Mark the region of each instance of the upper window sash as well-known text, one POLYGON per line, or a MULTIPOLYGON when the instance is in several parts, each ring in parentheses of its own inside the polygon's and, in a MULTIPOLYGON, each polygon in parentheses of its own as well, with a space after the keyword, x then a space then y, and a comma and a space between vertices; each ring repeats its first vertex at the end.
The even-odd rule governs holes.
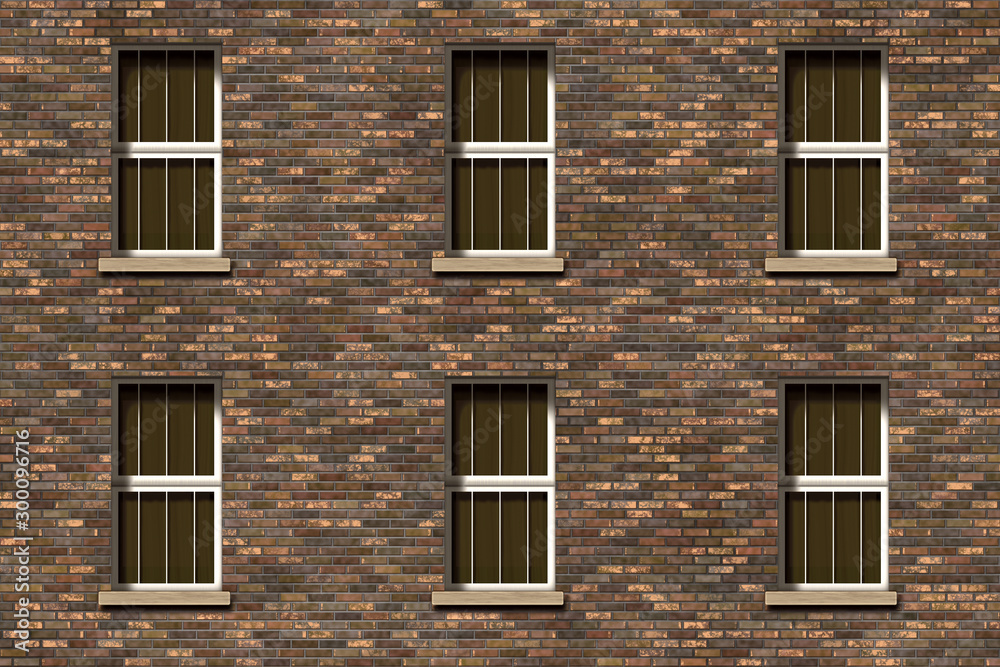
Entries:
POLYGON ((222 64, 222 54, 220 45, 213 44, 183 43, 185 44, 119 44, 112 47, 112 151, 118 153, 167 152, 202 153, 222 152, 222 82, 221 78, 222 64), (213 141, 119 141, 120 69, 120 57, 122 52, 141 51, 207 51, 213 51, 212 123, 213 133, 213 141))
POLYGON ((553 487, 555 483, 555 430, 554 381, 550 379, 541 381, 529 377, 477 378, 456 376, 446 379, 445 392, 446 397, 445 422, 445 485, 467 489, 478 487, 553 487), (546 475, 505 475, 500 474, 492 475, 456 475, 452 473, 453 453, 452 413, 453 406, 452 388, 454 384, 479 384, 486 385, 509 384, 545 384, 547 391, 546 456, 546 475))
MULTIPOLYGON (((786 44, 779 46, 778 88, 779 94, 778 132, 778 151, 783 152, 832 152, 875 153, 888 151, 888 101, 888 48, 884 45, 854 44, 786 44), (802 51, 877 51, 880 55, 880 114, 879 118, 880 136, 879 141, 786 141, 786 111, 791 103, 786 97, 786 85, 788 78, 787 53, 802 51)), ((865 102, 862 98, 862 109, 865 102)), ((837 93, 834 87, 833 94, 837 93)))
MULTIPOLYGON (((488 44, 469 43, 446 45, 445 88, 446 92, 445 117, 445 150, 449 152, 531 152, 535 153, 554 152, 555 146, 555 45, 540 45, 529 43, 496 43, 488 44), (457 51, 512 52, 541 51, 546 53, 547 78, 546 93, 546 111, 545 124, 547 137, 545 141, 454 141, 452 132, 453 124, 453 100, 456 93, 455 82, 453 78, 453 54, 457 51)), ((470 104, 470 116, 475 113, 475 106, 470 104)), ((502 118, 498 121, 502 124, 502 118)))
POLYGON ((888 380, 861 377, 825 378, 804 378, 790 377, 780 379, 778 387, 780 460, 778 486, 786 488, 858 486, 856 487, 887 487, 888 480, 888 380), (880 388, 881 415, 880 428, 880 474, 876 475, 808 475, 786 475, 784 463, 789 455, 787 445, 785 417, 784 413, 786 405, 786 387, 790 384, 878 384, 880 388))
POLYGON ((180 486, 187 487, 218 487, 222 482, 222 449, 221 380, 192 376, 190 377, 125 377, 115 378, 112 383, 112 486, 137 490, 153 490, 162 487, 180 486), (213 444, 213 475, 140 475, 123 475, 118 472, 119 450, 119 387, 124 384, 156 385, 169 384, 212 384, 214 399, 213 444))

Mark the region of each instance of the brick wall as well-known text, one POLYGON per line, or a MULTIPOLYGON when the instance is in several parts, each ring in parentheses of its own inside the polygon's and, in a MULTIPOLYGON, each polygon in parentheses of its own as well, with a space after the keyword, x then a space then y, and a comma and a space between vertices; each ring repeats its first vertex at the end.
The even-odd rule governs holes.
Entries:
MULTIPOLYGON (((8 3, 0 8, 0 417, 5 436, 30 428, 32 457, 32 650, 26 657, 14 644, 13 542, 5 540, 1 660, 16 665, 895 665, 988 665, 1000 654, 997 435, 1000 424, 1000 231, 997 227, 1000 150, 1000 10, 991 3, 949 2, 377 2, 309 2, 8 3), (557 393, 557 586, 567 601, 558 609, 440 608, 429 603, 444 574, 444 379, 469 374, 553 376, 557 393), (563 274, 433 274, 429 262, 444 249, 444 45, 450 41, 539 41, 557 44, 557 254, 567 261, 563 274), (896 274, 767 274, 763 258, 777 254, 777 43, 888 40, 890 63, 890 251, 901 266, 896 274), (223 378, 223 579, 233 604, 223 609, 99 607, 96 594, 111 582, 111 379, 124 374, 206 374, 223 378), (890 391, 890 587, 900 595, 896 608, 766 608, 763 591, 777 586, 778 378, 816 374, 888 376, 890 391), (96 259, 111 255, 111 47, 114 43, 193 40, 223 44, 223 239, 231 274, 99 274, 96 259)), ((3 534, 14 535, 12 443, 3 447, 3 534)))

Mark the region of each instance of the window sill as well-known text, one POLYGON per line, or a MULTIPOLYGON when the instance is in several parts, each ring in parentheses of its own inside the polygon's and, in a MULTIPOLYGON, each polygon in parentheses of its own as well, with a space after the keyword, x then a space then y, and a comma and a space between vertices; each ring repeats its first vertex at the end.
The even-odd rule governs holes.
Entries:
POLYGON ((563 591, 543 591, 532 590, 528 591, 432 591, 432 605, 437 606, 562 606, 563 600, 563 591))
POLYGON ((560 257, 434 257, 432 261, 432 271, 437 272, 562 272, 564 267, 564 260, 560 257))
POLYGON ((895 591, 765 591, 765 605, 772 606, 893 606, 897 604, 897 595, 895 591))
POLYGON ((98 271, 104 272, 230 272, 230 259, 226 257, 99 257, 98 271))
POLYGON ((230 591, 108 591, 99 591, 98 604, 102 606, 160 606, 164 605, 177 606, 225 606, 230 604, 230 591))
POLYGON ((897 272, 897 259, 892 257, 769 257, 765 261, 765 271, 770 272, 897 272))

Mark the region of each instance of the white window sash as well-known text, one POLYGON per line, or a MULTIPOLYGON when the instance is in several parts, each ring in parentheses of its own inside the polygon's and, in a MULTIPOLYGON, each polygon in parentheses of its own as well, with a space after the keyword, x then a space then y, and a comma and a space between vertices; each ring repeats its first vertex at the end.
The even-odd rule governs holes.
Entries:
MULTIPOLYGON (((447 590, 490 591, 517 590, 521 591, 538 590, 555 590, 555 486, 537 487, 503 486, 499 487, 461 486, 445 488, 445 513, 446 519, 445 542, 445 586, 447 590), (453 583, 452 545, 453 537, 451 517, 453 494, 462 492, 512 492, 529 493, 545 492, 547 497, 547 540, 546 544, 547 574, 547 582, 541 583, 453 583)), ((495 544, 488 547, 499 551, 501 546, 499 533, 495 544)), ((477 545, 473 540, 472 544, 473 552, 472 558, 474 564, 477 545)), ((500 560, 502 565, 502 554, 500 560)))
MULTIPOLYGON (((111 562, 112 570, 112 589, 133 591, 204 590, 221 590, 222 576, 221 487, 210 487, 183 485, 165 485, 157 487, 130 488, 126 487, 112 487, 112 497, 111 508, 113 520, 113 532, 111 562), (151 492, 187 492, 196 493, 212 492, 214 500, 213 528, 214 532, 213 547, 214 574, 212 583, 123 583, 118 580, 119 568, 118 557, 119 551, 120 529, 117 523, 120 494, 137 491, 140 495, 151 492)), ((142 555, 140 545, 139 561, 141 569, 142 555)), ((163 547, 165 552, 169 549, 169 544, 165 543, 163 547)), ((167 553, 165 560, 170 561, 167 553)), ((141 526, 141 514, 138 520, 141 526)), ((195 525, 196 532, 199 526, 195 525)))
MULTIPOLYGON (((779 546, 778 551, 779 589, 784 590, 834 591, 845 590, 888 590, 888 562, 889 558, 888 539, 888 487, 855 486, 825 487, 806 486, 786 487, 778 487, 779 517, 779 546), (854 492, 865 493, 876 492, 880 493, 881 509, 880 546, 880 582, 873 583, 786 583, 786 554, 785 549, 787 530, 786 522, 785 499, 787 494, 793 492, 811 492, 854 492)), ((832 548, 837 548, 834 535, 832 548)), ((862 535, 861 544, 864 552, 864 540, 862 535)))

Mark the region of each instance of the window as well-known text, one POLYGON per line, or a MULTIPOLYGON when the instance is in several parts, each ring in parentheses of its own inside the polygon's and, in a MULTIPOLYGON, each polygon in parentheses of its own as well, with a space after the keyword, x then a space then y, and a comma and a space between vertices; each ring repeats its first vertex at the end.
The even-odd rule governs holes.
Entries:
POLYGON ((888 253, 887 171, 888 135, 887 51, 881 46, 785 46, 780 51, 779 88, 780 93, 779 132, 780 246, 783 255, 803 257, 886 257, 888 253))
POLYGON ((887 505, 887 389, 885 381, 861 379, 839 380, 795 380, 782 381, 779 391, 783 461, 779 484, 779 575, 782 589, 799 590, 887 589, 887 549, 888 522, 887 505))
POLYGON ((554 253, 554 52, 552 48, 521 45, 492 45, 488 47, 451 47, 448 52, 447 106, 449 110, 446 146, 447 253, 456 257, 552 257, 554 253))
POLYGON ((113 249, 116 255, 134 257, 217 256, 221 254, 221 199, 220 195, 221 141, 221 54, 217 48, 202 46, 159 46, 151 47, 140 46, 116 47, 113 53, 115 111, 112 174, 114 193, 113 249))
POLYGON ((553 385, 549 382, 523 379, 479 380, 455 379, 447 383, 448 465, 446 496, 447 537, 446 587, 453 590, 552 590, 554 586, 554 416, 553 385))
POLYGON ((112 550, 113 588, 120 590, 217 590, 221 588, 220 496, 221 490, 221 427, 220 386, 218 381, 159 379, 118 380, 113 386, 115 450, 112 486, 112 511, 115 543, 112 550))

